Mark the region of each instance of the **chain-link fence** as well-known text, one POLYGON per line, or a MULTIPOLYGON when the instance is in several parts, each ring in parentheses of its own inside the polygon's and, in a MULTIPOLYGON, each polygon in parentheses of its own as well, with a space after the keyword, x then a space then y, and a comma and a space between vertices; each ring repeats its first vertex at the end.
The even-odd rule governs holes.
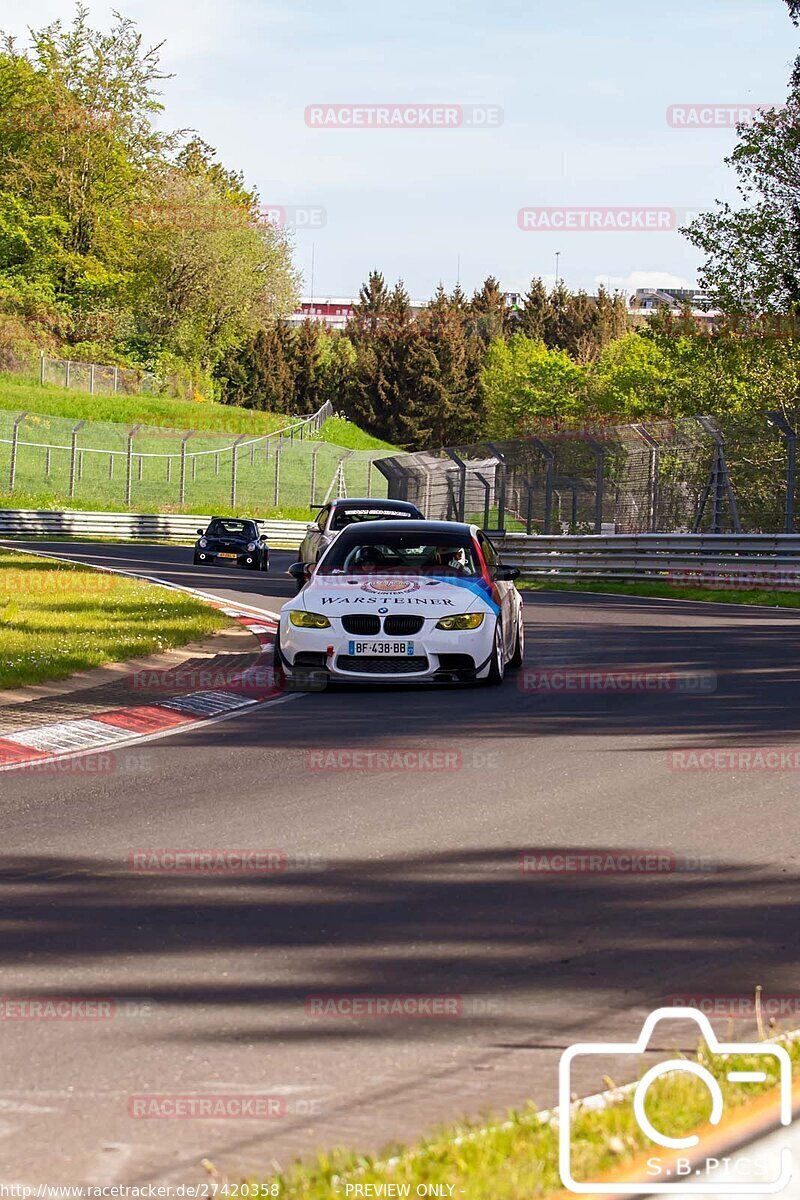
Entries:
POLYGON ((394 455, 381 460, 379 470, 386 476, 390 496, 415 502, 430 519, 467 519, 488 529, 537 533, 613 533, 702 531, 793 532, 797 414, 758 413, 742 418, 700 416, 672 421, 647 421, 629 425, 555 429, 545 421, 525 439, 481 443, 423 453, 394 455))
POLYGON ((161 394, 166 383, 174 390, 172 381, 159 380, 154 373, 142 370, 48 357, 42 353, 39 362, 39 380, 41 384, 52 384, 92 394, 161 394))
POLYGON ((141 425, 128 426, 103 422, 81 422, 38 414, 0 411, 0 491, 19 496, 34 506, 97 509, 126 506, 139 511, 178 511, 223 512, 238 508, 258 515, 274 510, 305 509, 331 495, 386 496, 386 479, 372 466, 386 451, 350 451, 316 438, 322 425, 334 413, 328 403, 317 413, 268 436, 241 435, 237 438, 200 431, 182 431, 141 425))

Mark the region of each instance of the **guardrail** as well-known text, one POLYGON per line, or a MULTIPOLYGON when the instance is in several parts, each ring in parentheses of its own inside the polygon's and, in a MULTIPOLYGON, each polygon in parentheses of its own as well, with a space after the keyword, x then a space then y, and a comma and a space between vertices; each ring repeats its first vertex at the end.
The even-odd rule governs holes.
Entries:
POLYGON ((668 578, 670 582, 687 585, 694 583, 724 587, 800 587, 800 534, 664 534, 552 536, 507 535, 495 538, 495 543, 504 562, 520 567, 526 578, 597 579, 628 581, 668 578))
MULTIPOLYGON (((212 517, 205 515, 166 514, 140 514, 97 512, 9 510, 0 510, 0 537, 11 538, 62 537, 79 538, 83 537, 159 541, 166 540, 188 543, 196 540, 198 528, 207 526, 212 517)), ((277 549, 297 549, 306 532, 306 523, 292 520, 271 520, 262 522, 270 546, 277 549)))

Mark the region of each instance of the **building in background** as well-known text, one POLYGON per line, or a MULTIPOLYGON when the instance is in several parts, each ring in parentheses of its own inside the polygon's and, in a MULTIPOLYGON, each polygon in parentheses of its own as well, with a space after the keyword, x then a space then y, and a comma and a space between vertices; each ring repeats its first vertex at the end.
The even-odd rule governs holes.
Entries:
POLYGON ((712 299, 706 294, 698 289, 664 288, 639 288, 629 297, 628 305, 634 326, 643 324, 655 313, 665 309, 677 315, 685 311, 687 305, 690 306, 691 315, 698 325, 704 326, 710 330, 715 328, 721 315, 720 311, 712 306, 712 299))

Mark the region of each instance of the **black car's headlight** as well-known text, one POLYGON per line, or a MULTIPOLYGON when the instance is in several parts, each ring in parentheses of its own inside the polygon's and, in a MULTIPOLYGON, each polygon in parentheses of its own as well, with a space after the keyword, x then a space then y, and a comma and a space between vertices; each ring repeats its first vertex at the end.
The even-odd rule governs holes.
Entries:
POLYGON ((208 544, 206 537, 200 538, 198 543, 199 547, 205 549, 208 544))
POLYGON ((322 629, 330 627, 330 622, 326 616, 319 614, 302 610, 292 610, 289 614, 289 619, 291 624, 297 627, 315 629, 322 629))
POLYGON ((258 542, 249 542, 247 545, 248 552, 253 552, 258 549, 258 542))
POLYGON ((435 628, 441 630, 454 631, 473 630, 479 628, 482 624, 484 620, 484 613, 470 613, 450 616, 444 618, 438 621, 435 628))

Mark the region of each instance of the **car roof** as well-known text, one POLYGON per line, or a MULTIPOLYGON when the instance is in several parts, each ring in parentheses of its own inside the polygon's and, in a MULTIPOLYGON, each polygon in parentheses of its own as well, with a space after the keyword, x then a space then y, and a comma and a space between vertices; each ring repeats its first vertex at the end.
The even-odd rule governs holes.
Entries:
POLYGON ((378 533, 399 533, 419 536, 428 533, 435 536, 447 533, 460 535, 464 537, 472 537, 477 530, 476 526, 464 523, 441 521, 416 521, 411 528, 407 521, 378 520, 364 524, 349 526, 338 535, 337 544, 343 541, 356 540, 368 532, 371 537, 378 533))
POLYGON ((416 505, 401 500, 360 498, 337 498, 331 502, 333 507, 351 508, 355 510, 364 509, 386 509, 392 511, 399 511, 414 512, 419 511, 416 505))

